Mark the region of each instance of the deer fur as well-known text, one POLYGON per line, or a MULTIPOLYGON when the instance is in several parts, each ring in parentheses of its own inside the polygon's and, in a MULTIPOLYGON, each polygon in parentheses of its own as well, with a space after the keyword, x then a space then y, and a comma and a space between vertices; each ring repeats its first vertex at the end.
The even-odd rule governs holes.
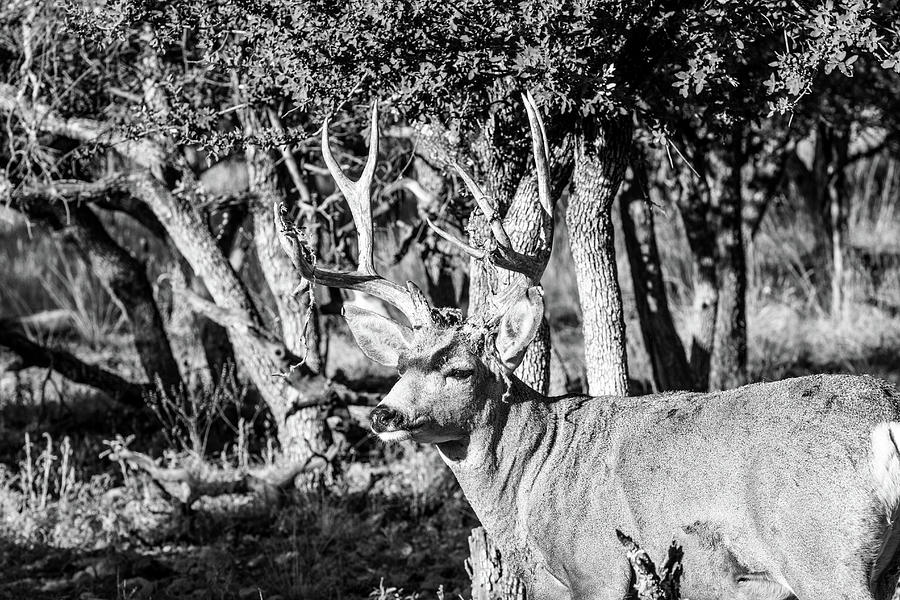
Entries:
POLYGON ((900 499, 900 415, 892 387, 871 377, 810 376, 713 393, 675 393, 638 397, 543 397, 507 374, 520 349, 534 333, 520 309, 502 323, 506 348, 494 348, 473 326, 409 328, 357 310, 347 318, 360 346, 373 357, 394 356, 402 377, 373 413, 391 411, 396 420, 379 433, 384 440, 412 439, 436 444, 486 530, 514 565, 520 565, 531 599, 557 598, 622 600, 630 593, 631 570, 614 532, 627 531, 659 561, 674 539, 684 548, 683 597, 695 600, 720 598, 889 599, 896 582, 898 536, 892 527, 900 499), (386 344, 393 346, 389 352, 371 350, 386 344))

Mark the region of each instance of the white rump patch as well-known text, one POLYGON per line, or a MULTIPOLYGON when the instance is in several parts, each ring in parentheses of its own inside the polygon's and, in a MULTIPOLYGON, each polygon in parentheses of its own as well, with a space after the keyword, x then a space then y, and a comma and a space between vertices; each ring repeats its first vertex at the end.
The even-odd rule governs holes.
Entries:
POLYGON ((900 446, 900 422, 885 422, 878 424, 871 432, 872 446, 872 473, 875 485, 875 493, 883 505, 888 520, 900 501, 900 446))

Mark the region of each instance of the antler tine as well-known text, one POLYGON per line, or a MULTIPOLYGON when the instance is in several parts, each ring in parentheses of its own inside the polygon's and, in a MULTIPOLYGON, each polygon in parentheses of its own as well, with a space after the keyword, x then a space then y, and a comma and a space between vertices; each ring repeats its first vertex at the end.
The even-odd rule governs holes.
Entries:
MULTIPOLYGON (((524 275, 533 286, 538 284, 546 266, 549 256, 546 252, 535 255, 526 255, 515 250, 500 217, 482 189, 466 171, 458 164, 454 163, 454 167, 473 196, 476 203, 490 223, 491 230, 496 246, 492 249, 475 248, 444 231, 428 220, 428 224, 439 236, 455 245, 475 259, 489 258, 498 267, 524 275)), ((539 201, 548 215, 552 215, 553 208, 550 190, 549 152, 544 125, 539 111, 533 98, 528 91, 522 94, 528 116, 532 139, 532 148, 536 167, 539 201)))
POLYGON ((470 256, 479 260, 483 260, 487 255, 486 251, 476 248, 456 238, 456 237, 440 228, 432 220, 425 216, 426 224, 438 235, 445 240, 456 246, 470 256))
POLYGON ((431 309, 422 293, 412 283, 405 288, 382 277, 376 272, 374 263, 373 227, 370 191, 377 161, 379 134, 377 120, 377 104, 373 107, 368 157, 359 181, 354 182, 345 175, 331 152, 328 134, 328 120, 323 124, 322 139, 322 153, 328 169, 349 205, 358 236, 358 266, 355 272, 343 272, 315 266, 315 255, 300 238, 299 233, 286 217, 284 208, 276 203, 274 210, 280 243, 294 265, 305 279, 325 286, 349 289, 369 294, 390 303, 406 315, 413 327, 433 322, 431 309))
POLYGON ((365 166, 358 183, 363 186, 367 191, 371 189, 371 185, 373 181, 376 166, 380 140, 378 120, 378 106, 376 101, 372 108, 370 124, 369 148, 365 166))
POLYGON ((549 150, 546 133, 541 115, 530 92, 526 91, 523 95, 523 100, 527 111, 532 138, 532 146, 538 183, 538 193, 540 202, 545 211, 552 217, 553 213, 553 207, 550 190, 549 150))
POLYGON ((358 272, 376 275, 374 264, 374 246, 370 191, 377 161, 379 135, 378 130, 378 113, 377 102, 373 105, 370 129, 370 140, 367 160, 359 180, 354 182, 345 175, 331 152, 328 133, 328 119, 324 122, 322 132, 322 153, 328 169, 348 203, 358 236, 358 272))
POLYGON ((489 222, 493 236, 499 245, 504 248, 511 248, 512 244, 506 231, 505 230, 501 219, 481 188, 463 168, 458 163, 454 163, 454 168, 463 180, 466 186, 472 195, 476 203, 489 222))
POLYGON ((354 183, 344 173, 331 152, 328 133, 330 124, 329 117, 326 116, 322 126, 321 149, 325 163, 332 177, 345 197, 349 197, 353 195, 354 191, 354 183))

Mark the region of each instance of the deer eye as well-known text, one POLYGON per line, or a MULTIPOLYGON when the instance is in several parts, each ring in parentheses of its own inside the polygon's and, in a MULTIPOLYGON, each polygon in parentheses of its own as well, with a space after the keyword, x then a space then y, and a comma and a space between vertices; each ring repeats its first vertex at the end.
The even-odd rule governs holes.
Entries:
POLYGON ((461 380, 466 379, 470 377, 474 374, 474 370, 467 368, 453 368, 446 373, 444 377, 451 378, 461 380))

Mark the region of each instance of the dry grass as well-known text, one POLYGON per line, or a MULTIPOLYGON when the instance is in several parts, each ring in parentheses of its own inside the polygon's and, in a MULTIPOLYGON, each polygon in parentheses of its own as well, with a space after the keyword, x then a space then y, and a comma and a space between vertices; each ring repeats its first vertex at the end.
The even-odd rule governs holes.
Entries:
POLYGON ((31 315, 44 310, 63 309, 70 315, 72 325, 79 339, 97 350, 113 335, 122 331, 124 322, 121 312, 107 292, 79 256, 61 242, 38 231, 21 225, 9 226, 5 232, 0 232, 0 267, 7 283, 0 288, 0 314, 6 317, 31 315))
POLYGON ((35 441, 26 433, 22 456, 16 471, 0 466, 0 539, 16 544, 31 545, 36 544, 59 548, 91 548, 101 544, 107 545, 119 539, 123 531, 119 516, 106 495, 113 478, 105 474, 86 477, 79 474, 71 442, 67 436, 57 444, 48 433, 35 441))
POLYGON ((31 552, 7 553, 6 573, 0 575, 0 595, 52 589, 51 597, 79 597, 87 587, 99 598, 124 597, 132 582, 141 581, 155 591, 153 597, 237 598, 250 589, 260 598, 327 598, 368 597, 397 599, 456 596, 465 592, 464 550, 467 533, 477 522, 434 451, 420 452, 410 445, 373 464, 351 464, 345 485, 326 494, 296 494, 275 511, 233 496, 197 501, 189 518, 172 506, 146 478, 115 470, 106 475, 83 478, 90 465, 73 463, 69 442, 56 443, 44 436, 38 446, 29 440, 16 473, 0 469, 0 554, 10 547, 41 549, 38 560, 31 552), (136 567, 125 563, 146 562, 138 552, 158 565, 132 579, 136 567), (58 557, 70 565, 61 575, 51 557, 58 557), (66 549, 75 549, 85 557, 76 560, 66 549))

